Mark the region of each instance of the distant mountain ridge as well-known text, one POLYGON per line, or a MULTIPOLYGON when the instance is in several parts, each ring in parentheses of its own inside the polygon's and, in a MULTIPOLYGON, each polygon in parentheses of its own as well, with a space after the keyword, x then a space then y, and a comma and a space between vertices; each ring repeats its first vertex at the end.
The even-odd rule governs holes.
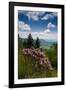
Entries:
POLYGON ((46 40, 42 39, 38 39, 40 40, 40 43, 41 47, 47 47, 45 48, 50 47, 55 43, 58 43, 56 41, 46 40))
POLYGON ((46 47, 53 45, 52 44, 54 43, 50 42, 49 42, 43 39, 40 39, 40 43, 41 47, 47 46, 46 47))
MULTIPOLYGON (((53 43, 58 43, 55 41, 49 40, 39 39, 41 47, 49 47, 53 45, 53 43)), ((20 38, 23 42, 25 40, 26 42, 27 38, 20 38)), ((34 40, 35 42, 35 39, 34 40)))

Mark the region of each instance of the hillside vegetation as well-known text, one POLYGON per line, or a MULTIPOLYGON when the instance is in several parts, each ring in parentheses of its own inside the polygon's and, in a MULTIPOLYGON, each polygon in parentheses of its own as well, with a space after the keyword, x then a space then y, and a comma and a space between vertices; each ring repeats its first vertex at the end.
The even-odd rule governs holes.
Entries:
POLYGON ((57 77, 57 43, 51 44, 53 45, 48 48, 44 48, 44 45, 42 49, 41 47, 40 38, 39 40, 38 36, 36 40, 33 40, 32 36, 30 35, 32 34, 30 34, 27 39, 23 39, 18 36, 18 79, 33 78, 46 78, 53 77, 57 77), (31 54, 31 52, 26 54, 26 53, 23 51, 28 50, 28 52, 31 50, 33 50, 31 54), (39 53, 42 53, 42 55, 41 57, 39 53), (37 51, 40 50, 42 51, 37 51))

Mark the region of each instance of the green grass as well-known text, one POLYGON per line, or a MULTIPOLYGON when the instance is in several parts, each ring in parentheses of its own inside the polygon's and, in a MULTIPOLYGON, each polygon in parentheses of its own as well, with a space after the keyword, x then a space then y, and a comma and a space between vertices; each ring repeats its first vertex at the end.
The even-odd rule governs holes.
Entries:
POLYGON ((57 50, 53 48, 48 48, 50 49, 46 49, 44 50, 46 55, 47 55, 52 65, 56 70, 57 68, 57 63, 58 65, 57 58, 57 50))
POLYGON ((56 53, 54 50, 49 49, 45 49, 44 51, 49 58, 49 60, 50 60, 52 65, 54 69, 51 71, 50 71, 47 69, 45 69, 38 65, 36 69, 35 64, 36 63, 34 59, 29 56, 25 56, 25 58, 22 53, 22 48, 19 48, 18 53, 18 79, 32 78, 44 78, 53 77, 57 77, 57 67, 55 66, 57 66, 55 62, 57 62, 56 53), (54 52, 54 53, 53 54, 53 52, 54 52), (54 57, 55 57, 55 58, 54 59, 54 57))

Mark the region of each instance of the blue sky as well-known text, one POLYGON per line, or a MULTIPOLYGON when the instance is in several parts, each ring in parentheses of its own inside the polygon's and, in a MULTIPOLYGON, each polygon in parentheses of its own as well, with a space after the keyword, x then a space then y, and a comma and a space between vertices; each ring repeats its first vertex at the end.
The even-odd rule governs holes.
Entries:
POLYGON ((39 37, 40 39, 51 40, 57 41, 57 21, 58 19, 57 12, 50 12, 44 11, 46 12, 42 11, 27 11, 19 10, 18 13, 18 32, 20 36, 20 37, 25 38, 27 38, 29 34, 30 33, 31 33, 33 38, 39 37))

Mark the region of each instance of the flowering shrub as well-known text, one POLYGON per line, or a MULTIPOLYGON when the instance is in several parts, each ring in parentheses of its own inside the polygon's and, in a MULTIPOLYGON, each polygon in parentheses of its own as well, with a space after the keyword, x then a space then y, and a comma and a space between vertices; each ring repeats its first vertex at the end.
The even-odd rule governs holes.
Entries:
POLYGON ((39 66, 36 64, 38 64, 42 66, 44 68, 46 68, 50 70, 53 70, 52 66, 48 58, 43 52, 41 48, 35 48, 37 49, 33 48, 24 48, 22 51, 22 52, 24 56, 24 57, 29 56, 32 58, 35 58, 33 60, 37 61, 37 63, 35 61, 35 66, 39 66))

